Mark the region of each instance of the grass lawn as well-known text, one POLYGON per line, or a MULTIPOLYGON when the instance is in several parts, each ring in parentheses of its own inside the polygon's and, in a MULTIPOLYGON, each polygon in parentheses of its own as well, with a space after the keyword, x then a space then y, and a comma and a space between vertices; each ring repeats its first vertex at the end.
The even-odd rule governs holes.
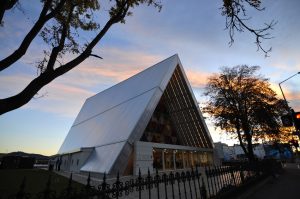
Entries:
MULTIPOLYGON (((21 184, 24 177, 26 178, 25 189, 25 193, 35 194, 41 192, 45 190, 48 179, 51 174, 51 183, 50 188, 58 193, 59 193, 68 186, 68 179, 62 176, 56 174, 52 172, 46 170, 36 169, 14 169, 12 170, 0 170, 0 198, 5 198, 9 196, 18 192, 21 184)), ((73 181, 71 186, 79 190, 85 186, 73 181)))

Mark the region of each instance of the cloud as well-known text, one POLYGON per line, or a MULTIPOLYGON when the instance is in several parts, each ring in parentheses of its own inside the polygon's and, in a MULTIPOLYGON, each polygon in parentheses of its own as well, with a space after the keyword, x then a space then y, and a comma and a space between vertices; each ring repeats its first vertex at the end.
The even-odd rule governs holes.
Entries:
POLYGON ((206 72, 202 72, 194 70, 187 70, 186 73, 189 81, 193 88, 194 87, 199 88, 203 88, 206 84, 207 83, 207 79, 211 74, 206 72))
MULTIPOLYGON (((296 111, 300 110, 300 98, 299 91, 291 89, 288 87, 283 87, 283 92, 287 101, 288 101, 290 107, 294 109, 296 111)), ((273 83, 272 82, 270 86, 272 90, 276 92, 278 98, 284 99, 283 98, 282 93, 280 89, 278 84, 273 83)))
MULTIPOLYGON (((27 104, 21 108, 33 109, 47 112, 56 113, 65 116, 72 116, 76 115, 78 111, 75 107, 80 107, 86 98, 94 94, 94 93, 87 90, 72 86, 65 83, 53 82, 41 89, 37 96, 36 96, 27 104)), ((14 75, 4 76, 0 78, 0 98, 4 98, 12 96, 18 93, 32 80, 32 76, 21 74, 14 75)))
MULTIPOLYGON (((90 58, 75 69, 64 75, 63 75, 41 89, 36 97, 27 104, 23 108, 38 110, 51 113, 55 113, 67 117, 75 117, 79 111, 86 98, 111 86, 143 70, 159 61, 161 57, 145 53, 132 51, 129 52, 125 50, 114 48, 107 48, 103 54, 104 60, 99 60, 94 58, 90 58)), ((27 74, 18 73, 0 77, 0 97, 3 98, 14 95, 21 91, 35 76, 31 76, 27 74)))
MULTIPOLYGON (((285 94, 286 99, 291 100, 295 100, 300 99, 300 97, 299 93, 295 92, 295 90, 291 89, 288 87, 283 87, 284 91, 283 89, 284 96, 285 94)), ((270 85, 271 89, 276 92, 276 93, 279 97, 283 97, 282 94, 282 93, 278 84, 274 83, 271 82, 270 85)))
POLYGON ((71 86, 71 85, 54 82, 48 85, 39 92, 43 97, 31 100, 31 103, 27 104, 27 108, 52 113, 58 114, 62 116, 69 117, 75 117, 78 113, 86 98, 90 97, 90 96, 96 94, 92 92, 78 87, 71 86))
MULTIPOLYGON (((104 51, 96 50, 94 53, 99 55, 103 57, 103 61, 97 58, 91 57, 74 69, 67 74, 61 77, 62 81, 68 81, 70 85, 78 86, 82 88, 90 89, 93 87, 100 87, 102 88, 113 85, 128 78, 133 75, 156 63, 162 59, 161 57, 156 55, 134 51, 127 51, 126 49, 109 47, 103 47, 104 51)), ((97 93, 102 90, 96 90, 97 93)))

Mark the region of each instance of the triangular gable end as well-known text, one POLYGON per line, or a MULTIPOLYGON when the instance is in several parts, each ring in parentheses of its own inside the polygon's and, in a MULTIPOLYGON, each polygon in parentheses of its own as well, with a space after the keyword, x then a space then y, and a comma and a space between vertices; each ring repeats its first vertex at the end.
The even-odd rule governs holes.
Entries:
POLYGON ((142 136, 140 140, 142 141, 169 144, 183 145, 188 146, 204 148, 212 148, 212 142, 207 129, 206 125, 203 120, 201 113, 198 108, 193 95, 189 86, 189 84, 184 75, 185 75, 182 68, 178 63, 162 95, 142 136))
POLYGON ((110 173, 114 173, 125 170, 126 164, 119 164, 122 162, 128 162, 133 149, 131 146, 135 141, 139 141, 143 138, 145 138, 144 133, 152 117, 160 103, 164 103, 165 104, 171 119, 171 128, 176 129, 169 139, 173 139, 175 136, 178 140, 176 142, 181 145, 188 146, 197 147, 205 149, 213 149, 213 143, 206 125, 196 101, 189 83, 183 69, 178 56, 176 54, 177 64, 169 68, 169 73, 163 78, 164 82, 159 86, 157 92, 153 96, 144 112, 137 123, 135 128, 131 133, 125 145, 118 156, 110 170, 110 173))
POLYGON ((75 149, 82 147, 95 147, 94 152, 83 165, 81 170, 99 173, 107 172, 112 173, 123 172, 126 166, 125 162, 129 160, 133 150, 133 143, 141 139, 149 122, 153 114, 157 114, 155 110, 161 108, 161 103, 169 115, 168 122, 171 129, 166 135, 163 142, 212 149, 212 141, 185 74, 179 59, 178 55, 173 55, 167 59, 90 98, 86 102, 77 117, 58 153, 68 155, 75 149), (112 152, 111 158, 106 159, 107 151, 112 152), (101 168, 97 164, 102 164, 101 168))

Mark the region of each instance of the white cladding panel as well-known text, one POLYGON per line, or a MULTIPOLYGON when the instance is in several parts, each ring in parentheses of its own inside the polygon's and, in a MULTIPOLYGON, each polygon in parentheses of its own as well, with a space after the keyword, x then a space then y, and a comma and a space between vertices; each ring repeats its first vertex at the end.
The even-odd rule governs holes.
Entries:
MULTIPOLYGON (((84 147, 95 147, 94 151, 80 170, 101 173, 113 171, 117 169, 125 169, 126 165, 122 165, 129 157, 132 149, 131 142, 138 141, 141 134, 148 122, 148 115, 150 119, 158 101, 165 89, 177 65, 181 68, 185 79, 187 80, 177 54, 167 59, 116 85, 87 99, 73 124, 58 153, 60 154, 69 153, 77 149, 84 147)), ((152 162, 151 149, 148 154, 140 153, 136 154, 135 158, 140 162, 139 166, 144 168, 152 162)), ((190 92, 192 91, 190 85, 188 84, 190 92)), ((192 94, 195 103, 197 102, 192 94)), ((205 127, 206 127, 203 118, 202 119, 205 127)))
POLYGON ((110 109, 115 106, 139 95, 155 87, 159 87, 164 90, 179 60, 178 55, 175 55, 145 70, 114 86, 87 99, 81 110, 78 115, 73 125, 75 125, 94 116, 103 112, 110 109))
POLYGON ((116 159, 120 153, 126 142, 120 142, 118 143, 112 144, 99 147, 95 148, 95 149, 87 161, 80 170, 81 171, 85 171, 101 173, 109 173, 110 170, 116 159))
POLYGON ((105 145, 122 141, 126 141, 132 132, 147 106, 158 87, 136 97, 117 106, 94 117, 76 125, 71 128, 67 136, 58 153, 60 154, 69 152, 77 148, 86 147, 95 147, 105 145))

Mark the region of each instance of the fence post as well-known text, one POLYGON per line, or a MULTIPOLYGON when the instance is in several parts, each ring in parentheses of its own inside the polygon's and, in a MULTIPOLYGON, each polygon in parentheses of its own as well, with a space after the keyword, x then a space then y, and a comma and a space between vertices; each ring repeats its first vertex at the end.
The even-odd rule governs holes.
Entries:
POLYGON ((223 167, 222 169, 225 174, 225 181, 226 185, 229 185, 230 182, 228 174, 228 168, 227 167, 223 167))
POLYGON ((26 179, 25 175, 20 186, 20 190, 18 192, 16 196, 16 199, 21 199, 25 198, 25 190, 24 192, 25 189, 26 179))
MULTIPOLYGON (((193 181, 195 191, 195 195, 196 199, 198 198, 196 185, 195 178, 195 173, 193 168, 192 166, 191 177, 191 178, 193 181)), ((197 169, 197 166, 196 167, 197 169)))
POLYGON ((166 173, 163 173, 162 178, 163 184, 164 182, 165 192, 165 199, 168 199, 167 187, 168 183, 168 178, 166 173))
POLYGON ((186 179, 185 172, 182 171, 181 175, 181 179, 183 183, 184 187, 184 194, 186 199, 187 199, 186 185, 185 184, 186 179))
POLYGON ((147 179, 146 184, 147 182, 146 188, 148 188, 149 199, 151 199, 151 195, 152 181, 149 168, 148 167, 148 172, 147 179))
POLYGON ((202 179, 202 186, 200 190, 200 194, 202 199, 207 199, 207 192, 205 186, 205 184, 203 178, 202 179))
POLYGON ((139 199, 141 199, 141 194, 142 186, 141 188, 142 184, 142 180, 140 168, 139 169, 139 173, 137 181, 138 187, 137 186, 139 194, 139 199))
POLYGON ((100 194, 99 194, 101 198, 105 199, 107 196, 107 192, 108 184, 106 182, 106 172, 104 172, 103 179, 103 183, 102 181, 101 185, 98 186, 98 190, 100 190, 100 194))
POLYGON ((174 185, 175 181, 174 183, 175 179, 174 181, 174 175, 172 171, 171 172, 169 176, 169 178, 172 190, 172 198, 175 199, 174 190, 174 185))
POLYGON ((91 192, 91 188, 90 181, 91 181, 90 172, 89 172, 87 180, 87 183, 84 189, 85 194, 84 192, 85 198, 89 198, 90 194, 91 196, 90 190, 91 192))
POLYGON ((89 172, 87 180, 86 188, 90 188, 90 172, 89 172))
POLYGON ((224 179, 223 176, 224 178, 223 173, 221 169, 221 166, 217 166, 218 177, 220 182, 220 191, 224 186, 224 179))
POLYGON ((209 196, 213 195, 213 193, 211 192, 213 192, 212 188, 213 184, 212 186, 212 181, 210 180, 209 182, 210 175, 207 167, 205 167, 205 173, 207 181, 208 192, 209 196))
POLYGON ((235 172, 234 168, 230 167, 229 169, 231 174, 231 177, 233 180, 234 185, 237 186, 237 184, 235 178, 234 172, 235 172))
POLYGON ((117 178, 115 183, 113 184, 114 194, 115 192, 115 197, 118 199, 120 195, 121 197, 122 195, 122 189, 121 191, 121 195, 120 193, 121 183, 119 179, 119 171, 117 174, 117 178))
POLYGON ((213 190, 212 188, 213 195, 216 195, 217 191, 217 185, 214 173, 212 168, 210 167, 212 166, 209 166, 209 170, 210 176, 212 180, 212 186, 213 190))
POLYGON ((43 198, 46 199, 50 198, 50 193, 51 189, 50 191, 51 179, 51 174, 49 174, 48 181, 47 181, 45 189, 43 193, 43 198))
POLYGON ((241 184, 243 184, 245 180, 244 171, 244 169, 242 165, 241 166, 240 164, 239 169, 241 180, 241 184))
POLYGON ((157 198, 160 199, 159 184, 160 186, 160 176, 158 175, 158 171, 156 168, 156 173, 155 177, 154 181, 155 179, 155 185, 157 189, 157 198))
POLYGON ((217 185, 217 194, 221 189, 221 187, 220 174, 217 166, 214 166, 214 171, 216 179, 217 185))
POLYGON ((67 189, 66 192, 67 190, 66 196, 69 197, 71 193, 72 187, 72 172, 71 172, 68 183, 67 189))
POLYGON ((188 182, 190 193, 191 199, 193 199, 192 191, 191 186, 191 181, 190 183, 191 179, 191 176, 189 171, 186 172, 186 177, 188 182))
POLYGON ((178 186, 179 198, 180 199, 181 199, 181 195, 180 186, 180 174, 177 172, 176 171, 175 177, 177 181, 178 186))
MULTIPOLYGON (((196 169, 195 174, 197 179, 199 190, 200 198, 201 196, 201 187, 200 180, 201 174, 199 174, 198 168, 196 165, 196 169)), ((203 181, 203 176, 202 179, 203 181)))

